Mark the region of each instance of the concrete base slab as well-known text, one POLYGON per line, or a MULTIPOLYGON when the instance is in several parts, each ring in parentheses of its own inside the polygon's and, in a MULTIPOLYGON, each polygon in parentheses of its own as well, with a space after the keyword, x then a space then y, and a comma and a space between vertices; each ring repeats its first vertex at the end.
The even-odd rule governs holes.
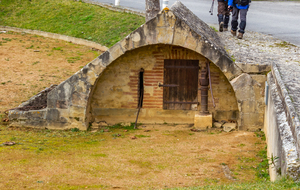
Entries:
POLYGON ((197 113, 195 114, 194 123, 194 127, 198 129, 203 129, 212 128, 212 114, 204 115, 199 114, 201 113, 197 113))

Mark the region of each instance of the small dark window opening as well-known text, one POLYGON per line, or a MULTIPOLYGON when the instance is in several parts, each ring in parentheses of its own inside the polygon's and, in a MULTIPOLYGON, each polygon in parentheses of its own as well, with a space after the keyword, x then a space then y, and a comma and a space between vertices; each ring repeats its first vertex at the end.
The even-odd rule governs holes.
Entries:
POLYGON ((138 98, 139 96, 138 102, 138 106, 140 109, 143 105, 144 88, 144 70, 145 69, 141 68, 139 73, 139 77, 138 90, 138 98))

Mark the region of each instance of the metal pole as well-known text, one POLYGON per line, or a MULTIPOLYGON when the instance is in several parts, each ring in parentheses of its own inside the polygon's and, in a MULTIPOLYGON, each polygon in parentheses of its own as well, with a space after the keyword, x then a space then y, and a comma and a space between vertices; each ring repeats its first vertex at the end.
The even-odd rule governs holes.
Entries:
POLYGON ((166 7, 168 7, 168 4, 169 0, 163 0, 162 10, 163 9, 166 7))
POLYGON ((208 72, 208 66, 207 62, 204 67, 204 64, 202 70, 201 68, 200 78, 199 83, 200 81, 201 98, 201 109, 200 113, 203 115, 205 115, 209 114, 208 109, 208 87, 209 83, 208 72))
POLYGON ((216 106, 214 100, 214 98, 212 88, 211 80, 210 67, 209 68, 210 64, 208 61, 206 64, 208 69, 209 79, 209 83, 211 94, 213 105, 215 109, 216 106))
POLYGON ((115 0, 115 6, 119 6, 120 4, 120 0, 115 0))

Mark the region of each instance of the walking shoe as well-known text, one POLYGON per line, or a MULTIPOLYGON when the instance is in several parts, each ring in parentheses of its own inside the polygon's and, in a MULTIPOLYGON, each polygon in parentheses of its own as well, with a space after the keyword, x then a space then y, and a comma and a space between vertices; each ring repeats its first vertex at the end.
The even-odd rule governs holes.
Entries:
POLYGON ((236 31, 231 30, 231 34, 234 36, 236 36, 236 31))
POLYGON ((240 33, 240 31, 237 37, 238 39, 242 39, 243 37, 243 33, 240 33))
POLYGON ((223 31, 228 31, 228 28, 223 28, 223 31))
POLYGON ((219 31, 222 32, 223 32, 223 28, 224 24, 223 22, 220 22, 219 27, 219 31))

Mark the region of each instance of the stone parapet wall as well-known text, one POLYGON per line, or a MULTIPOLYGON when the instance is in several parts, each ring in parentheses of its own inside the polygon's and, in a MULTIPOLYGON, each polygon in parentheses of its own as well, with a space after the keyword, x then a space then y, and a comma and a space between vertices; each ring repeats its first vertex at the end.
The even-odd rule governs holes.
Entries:
POLYGON ((282 176, 288 176, 296 180, 300 180, 300 171, 299 148, 299 138, 298 134, 299 126, 299 119, 296 111, 292 101, 290 95, 287 90, 286 84, 283 82, 278 65, 274 64, 272 67, 272 72, 269 73, 268 76, 267 104, 265 114, 265 131, 267 139, 268 149, 268 157, 270 161, 273 160, 274 162, 270 164, 270 176, 272 181, 274 181, 282 176))
MULTIPOLYGON (((284 66, 281 70, 279 66, 280 65, 274 64, 272 68, 272 75, 276 84, 279 96, 283 105, 284 111, 286 115, 287 121, 291 129, 294 138, 296 139, 300 138, 300 129, 299 114, 299 110, 297 110, 297 105, 294 105, 298 103, 293 100, 293 96, 295 96, 295 95, 291 90, 289 93, 290 85, 286 84, 282 78, 282 69, 286 69, 285 68, 284 66)), ((295 83, 297 84, 292 84, 292 89, 293 87, 295 92, 300 90, 299 86, 300 87, 297 83, 299 81, 289 81, 289 83, 295 83)), ((297 150, 300 150, 300 141, 296 141, 297 150)), ((294 66, 299 67, 298 65, 294 65, 294 66)), ((300 157, 300 151, 298 154, 299 154, 300 157)), ((295 69, 294 72, 296 71, 295 69)))

